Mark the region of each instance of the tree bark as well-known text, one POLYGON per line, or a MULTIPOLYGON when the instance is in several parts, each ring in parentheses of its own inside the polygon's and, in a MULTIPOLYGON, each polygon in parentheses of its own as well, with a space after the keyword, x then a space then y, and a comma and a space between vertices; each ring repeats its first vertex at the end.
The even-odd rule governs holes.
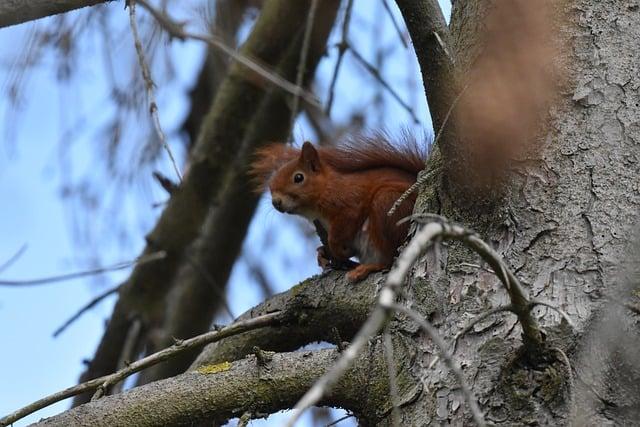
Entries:
MULTIPOLYGON (((198 370, 136 388, 120 394, 105 397, 41 421, 34 426, 70 426, 74 425, 109 426, 140 426, 193 425, 199 421, 210 420, 216 425, 221 425, 228 419, 242 416, 248 409, 254 414, 270 414, 292 406, 301 394, 340 356, 335 349, 276 354, 269 360, 258 362, 255 356, 239 361, 204 366, 198 370)), ((343 377, 322 403, 329 406, 340 406, 348 409, 359 415, 362 421, 375 425, 378 416, 376 409, 385 409, 388 391, 380 344, 374 344, 368 353, 361 357, 358 364, 343 377)))
MULTIPOLYGON (((462 339, 455 354, 489 421, 498 424, 566 424, 572 413, 572 395, 578 403, 582 394, 594 395, 579 381, 572 385, 568 369, 550 349, 555 346, 568 353, 572 366, 579 365, 578 347, 589 353, 583 333, 591 329, 601 315, 602 297, 616 287, 618 269, 628 247, 640 203, 640 194, 633 189, 639 175, 640 135, 637 101, 640 97, 639 54, 635 46, 640 35, 640 16, 636 7, 617 0, 591 2, 586 0, 555 4, 556 19, 562 22, 559 36, 571 42, 561 61, 571 77, 568 87, 563 87, 547 116, 547 125, 537 139, 541 150, 534 156, 519 159, 513 167, 505 198, 488 211, 465 211, 452 203, 443 205, 440 213, 452 217, 481 233, 505 258, 533 297, 553 303, 567 312, 578 328, 573 333, 554 311, 541 307, 534 311, 546 328, 550 359, 548 365, 534 368, 521 361, 520 329, 512 316, 499 315, 480 324, 473 333, 462 339)), ((493 307, 508 303, 495 275, 466 265, 478 260, 467 248, 454 244, 438 247, 416 271, 416 276, 427 279, 411 285, 408 299, 416 301, 415 293, 428 282, 439 308, 434 318, 442 336, 452 337, 472 318, 493 307)), ((433 358, 432 343, 416 338, 419 353, 414 375, 425 378, 425 392, 413 403, 402 408, 402 425, 469 422, 469 414, 447 369, 427 369, 433 358)), ((596 393, 607 398, 595 400, 598 405, 589 412, 590 426, 627 421, 640 410, 638 404, 629 398, 635 391, 627 384, 618 392, 621 377, 637 378, 637 367, 616 372, 618 381, 611 381, 612 361, 611 356, 595 358, 604 362, 604 371, 588 370, 599 379, 596 393)), ((470 67, 479 51, 476 34, 482 30, 482 22, 488 2, 468 1, 454 3, 450 37, 457 64, 470 67)), ((633 344, 633 333, 625 335, 633 344)))

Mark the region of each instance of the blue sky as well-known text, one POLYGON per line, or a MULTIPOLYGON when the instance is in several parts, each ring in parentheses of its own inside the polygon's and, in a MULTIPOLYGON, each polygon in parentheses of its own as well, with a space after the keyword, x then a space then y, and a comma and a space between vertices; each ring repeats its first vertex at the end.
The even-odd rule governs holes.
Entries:
MULTIPOLYGON (((61 198, 63 178, 91 174, 98 182, 110 180, 107 172, 95 165, 100 158, 96 136, 113 113, 114 107, 106 100, 108 89, 103 57, 93 37, 81 42, 80 76, 65 86, 56 80, 55 53, 43 53, 42 62, 25 81, 25 104, 17 113, 4 95, 0 102, 0 200, 6 201, 0 211, 0 265, 26 243, 27 249, 17 261, 0 274, 0 280, 38 278, 80 270, 97 263, 107 265, 135 258, 143 246, 145 233, 161 211, 151 204, 167 197, 154 185, 134 185, 114 210, 79 221, 81 228, 90 229, 79 244, 73 211, 80 208, 61 198), (115 214, 125 230, 115 230, 113 234, 129 232, 125 240, 112 236, 105 217, 115 214), (64 134, 83 117, 90 117, 79 134, 67 141, 64 134)), ((114 298, 108 299, 85 315, 56 339, 51 333, 82 305, 99 293, 126 278, 127 270, 96 277, 33 287, 10 288, 0 286, 0 342, 4 344, 0 356, 0 414, 4 415, 41 397, 74 384, 83 368, 82 360, 92 356, 114 303, 114 298)), ((315 264, 315 243, 304 238, 298 220, 280 215, 271 208, 268 198, 264 198, 251 225, 245 245, 245 251, 258 255, 268 239, 272 253, 278 254, 266 266, 266 274, 277 291, 285 290, 299 281, 319 271, 315 264)), ((161 121, 177 154, 181 156, 180 144, 172 130, 177 128, 188 108, 186 90, 192 85, 204 51, 201 45, 192 42, 172 44, 170 56, 179 66, 176 78, 167 89, 159 85, 158 96, 161 121)), ((333 114, 339 120, 355 106, 366 106, 372 99, 371 77, 351 59, 347 58, 341 72, 333 114)), ((415 105, 417 114, 422 118, 428 117, 422 93, 408 90, 408 82, 402 80, 410 68, 420 88, 420 77, 412 52, 406 51, 399 46, 385 65, 385 71, 399 93, 415 105)), ((366 57, 373 52, 371 33, 382 16, 380 9, 369 7, 373 0, 355 0, 351 38, 366 57)), ((245 263, 241 262, 234 267, 228 299, 234 313, 239 314, 262 300, 254 285, 245 263)), ((0 30, 0 44, 3 54, 0 70, 0 86, 5 93, 11 75, 7 62, 23 44, 33 23, 0 30)), ((385 93, 386 109, 382 117, 371 118, 372 125, 383 125, 392 131, 411 125, 410 117, 385 93)), ((14 425, 20 426, 67 409, 66 401, 42 410, 14 425)), ((392 44, 397 35, 387 19, 376 42, 392 44)), ((330 52, 330 57, 321 63, 319 72, 326 87, 336 57, 330 52)), ((110 3, 113 19, 129 22, 121 3, 110 3)), ((312 133, 301 120, 295 130, 296 139, 308 137, 312 133)), ((156 166, 171 177, 171 168, 163 160, 156 166)), ((123 38, 122 45, 131 48, 132 40, 123 38)), ((270 417, 268 425, 278 425, 277 417, 270 417)), ((430 123, 424 122, 421 128, 430 129, 430 123)), ((266 425, 256 421, 250 425, 266 425)), ((113 197, 105 190, 104 197, 113 197)), ((445 14, 450 14, 446 3, 445 14)))

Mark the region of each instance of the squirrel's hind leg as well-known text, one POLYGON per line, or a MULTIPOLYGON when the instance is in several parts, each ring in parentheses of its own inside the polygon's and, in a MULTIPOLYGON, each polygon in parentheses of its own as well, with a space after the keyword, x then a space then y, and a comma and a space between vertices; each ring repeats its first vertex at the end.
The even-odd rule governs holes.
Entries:
POLYGON ((361 264, 356 267, 347 273, 347 278, 351 283, 360 281, 364 279, 371 273, 384 270, 389 267, 384 264, 361 264))

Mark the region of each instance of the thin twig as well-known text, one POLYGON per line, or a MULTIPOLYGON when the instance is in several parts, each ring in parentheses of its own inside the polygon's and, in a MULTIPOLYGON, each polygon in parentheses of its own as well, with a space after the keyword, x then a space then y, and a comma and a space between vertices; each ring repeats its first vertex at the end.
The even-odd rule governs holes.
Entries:
POLYGON ((285 426, 292 427, 295 423, 308 408, 316 404, 351 365, 370 339, 386 326, 396 308, 395 300, 411 268, 422 252, 439 238, 460 240, 476 252, 491 266, 509 294, 512 308, 517 315, 524 333, 523 338, 526 347, 532 350, 542 349, 542 332, 538 323, 530 314, 529 300, 518 279, 506 266, 499 255, 487 244, 474 233, 460 226, 447 223, 432 222, 419 229, 399 256, 393 269, 388 273, 385 284, 379 293, 376 307, 355 336, 351 344, 332 367, 321 377, 314 384, 296 404, 285 426))
POLYGON ((343 421, 344 421, 355 416, 352 414, 348 414, 326 425, 325 427, 331 427, 336 425, 343 421))
POLYGON ((110 266, 97 268, 83 271, 35 279, 19 280, 0 280, 0 286, 28 286, 39 285, 76 279, 84 277, 97 275, 125 269, 133 266, 147 263, 166 258, 166 252, 160 251, 148 255, 144 255, 131 261, 120 262, 110 266))
POLYGON ((381 289, 376 306, 371 314, 354 337, 351 344, 344 350, 336 363, 321 377, 315 383, 296 404, 289 419, 286 424, 287 427, 292 427, 295 423, 308 408, 316 404, 322 397, 350 366, 368 343, 370 338, 376 335, 389 321, 393 312, 393 305, 409 271, 424 249, 430 245, 435 237, 442 232, 442 227, 438 224, 429 224, 419 230, 399 256, 395 266, 387 275, 385 286, 381 289))
POLYGON ((50 395, 28 405, 0 419, 0 427, 5 427, 26 416, 38 410, 70 397, 95 389, 106 383, 116 383, 137 372, 155 365, 179 354, 228 337, 256 329, 277 324, 281 321, 280 312, 275 312, 237 322, 227 326, 217 331, 211 331, 186 340, 180 341, 173 345, 132 363, 118 372, 90 380, 50 395))
POLYGON ((157 11, 145 0, 135 0, 142 6, 156 19, 162 28, 171 36, 182 40, 191 39, 201 41, 222 52, 276 86, 293 95, 302 98, 307 102, 319 108, 322 108, 316 97, 311 93, 300 87, 290 82, 257 62, 257 60, 249 57, 228 46, 222 38, 213 34, 205 35, 192 33, 184 30, 183 24, 177 23, 165 14, 157 11))
MULTIPOLYGON (((315 16, 318 4, 318 0, 312 0, 306 21, 305 30, 303 38, 297 70, 295 85, 298 87, 302 87, 304 82, 304 74, 306 69, 308 53, 309 49, 315 16)), ((290 127, 290 135, 292 138, 294 126, 298 111, 300 99, 299 95, 293 95, 293 102, 291 110, 290 127)))
MULTIPOLYGON (((415 183, 408 188, 398 199, 392 206, 386 215, 392 216, 400 205, 414 192, 421 186, 427 182, 438 169, 434 169, 428 173, 424 173, 423 175, 419 176, 415 183)), ((446 124, 448 122, 449 118, 458 102, 469 86, 468 82, 456 97, 449 108, 434 140, 432 144, 435 147, 440 139, 446 124)))
POLYGON ((475 397, 465 378, 459 365, 454 359, 452 354, 448 352, 446 343, 440 336, 435 328, 422 316, 415 311, 401 305, 395 304, 394 309, 405 314, 417 322, 423 331, 427 333, 434 344, 438 347, 441 357, 445 362, 458 381, 462 390, 462 393, 468 405, 475 423, 479 426, 484 426, 485 422, 484 417, 478 405, 475 397))
POLYGON ((400 417, 397 404, 399 397, 395 365, 394 361, 393 344, 389 331, 388 324, 384 333, 384 353, 387 366, 387 370, 389 378, 389 382, 390 400, 392 405, 391 422, 392 426, 396 427, 400 426, 400 417))
POLYGON ((154 88, 155 84, 152 79, 150 70, 145 57, 141 41, 139 36, 135 12, 136 0, 127 0, 129 11, 129 17, 132 34, 134 38, 134 43, 138 59, 146 89, 148 104, 149 102, 149 112, 151 115, 155 130, 160 142, 167 153, 180 183, 182 183, 182 176, 174 156, 163 131, 160 123, 157 104, 155 97, 154 88))
MULTIPOLYGON (((136 350, 140 341, 142 329, 142 321, 138 318, 133 321, 128 332, 117 364, 118 370, 122 369, 131 363, 137 355, 136 350)), ((119 394, 123 389, 124 385, 124 381, 120 381, 116 383, 109 383, 105 382, 95 393, 91 400, 95 400, 101 397, 108 392, 112 394, 119 394), (101 391, 104 394, 98 395, 101 391)))
POLYGON ((392 96, 410 115, 416 124, 420 124, 420 121, 413 110, 411 106, 403 100, 400 96, 393 88, 381 75, 378 69, 372 65, 356 50, 355 50, 351 44, 349 44, 349 50, 358 61, 392 96))
POLYGON ((27 244, 25 243, 6 261, 1 265, 0 266, 0 272, 4 271, 14 263, 23 255, 27 248, 27 244))
POLYGON ((383 5, 390 18, 391 21, 398 35, 400 40, 406 50, 408 48, 408 44, 404 34, 398 22, 397 22, 389 4, 388 5, 388 0, 382 0, 383 5))
POLYGON ((56 338, 74 322, 86 312, 91 309, 100 302, 104 299, 118 292, 124 284, 119 285, 105 291, 94 298, 82 307, 73 315, 58 328, 53 332, 53 337, 56 338))
POLYGON ((348 35, 351 18, 351 13, 353 4, 353 0, 348 0, 347 3, 345 13, 342 24, 342 34, 340 43, 338 43, 338 56, 329 87, 329 95, 327 104, 325 108, 325 112, 327 116, 330 116, 330 112, 333 104, 335 93, 335 86, 344 55, 348 47, 348 35))

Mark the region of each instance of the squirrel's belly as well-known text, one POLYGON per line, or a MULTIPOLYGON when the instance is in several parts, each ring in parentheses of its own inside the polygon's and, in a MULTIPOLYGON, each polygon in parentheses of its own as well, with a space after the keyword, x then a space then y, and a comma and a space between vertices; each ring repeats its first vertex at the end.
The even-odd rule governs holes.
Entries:
POLYGON ((362 225, 360 230, 355 237, 353 245, 359 262, 363 264, 379 264, 384 263, 384 259, 380 251, 375 248, 369 237, 368 228, 369 220, 367 219, 362 225))

